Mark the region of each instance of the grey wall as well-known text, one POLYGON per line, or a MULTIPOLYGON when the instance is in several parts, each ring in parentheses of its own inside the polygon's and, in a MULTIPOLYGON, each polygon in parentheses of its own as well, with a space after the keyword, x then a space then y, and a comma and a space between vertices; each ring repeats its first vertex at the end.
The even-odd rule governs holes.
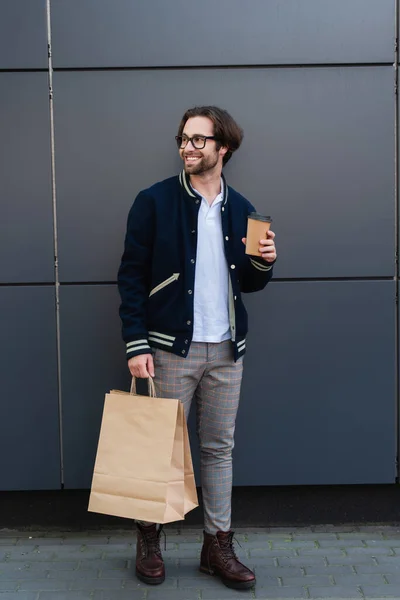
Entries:
MULTIPOLYGON (((250 312, 250 331, 235 449, 236 485, 387 483, 395 482, 397 443, 395 229, 395 75, 393 67, 395 40, 395 0, 253 0, 250 11, 241 0, 203 0, 200 12, 184 0, 137 0, 50 0, 54 104, 49 106, 45 0, 5 0, 0 5, 0 101, 1 203, 4 213, 0 222, 0 302, 8 324, 0 329, 2 353, 0 450, 15 444, 15 458, 0 462, 0 489, 24 489, 89 487, 105 391, 129 385, 117 312, 119 301, 115 283, 129 206, 140 189, 177 172, 180 167, 173 140, 180 117, 188 106, 210 102, 226 107, 246 130, 243 146, 225 170, 229 183, 249 198, 259 209, 273 215, 279 253, 274 280, 265 292, 245 298, 250 312), (60 332, 56 330, 53 232, 56 224, 60 286, 60 332), (53 223, 51 177, 50 108, 54 117, 55 181, 57 220, 53 223), (13 436, 14 430, 24 431, 18 444, 13 436), (60 365, 57 371, 57 340, 60 344, 60 365), (61 397, 56 386, 60 376, 61 397)), ((199 455, 193 435, 195 465, 199 455)))

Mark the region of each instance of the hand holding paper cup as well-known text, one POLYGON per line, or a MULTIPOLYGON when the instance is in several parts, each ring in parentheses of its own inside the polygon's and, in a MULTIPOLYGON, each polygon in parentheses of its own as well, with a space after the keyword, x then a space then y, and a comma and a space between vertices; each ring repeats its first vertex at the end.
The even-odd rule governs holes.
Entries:
POLYGON ((255 212, 251 212, 248 217, 245 254, 255 256, 261 257, 259 249, 261 239, 266 239, 272 221, 271 217, 261 215, 255 212))

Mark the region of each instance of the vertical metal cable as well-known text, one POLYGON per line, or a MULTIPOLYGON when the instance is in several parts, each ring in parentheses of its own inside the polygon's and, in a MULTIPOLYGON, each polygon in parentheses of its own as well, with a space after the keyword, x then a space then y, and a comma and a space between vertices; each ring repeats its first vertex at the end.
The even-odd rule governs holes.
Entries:
POLYGON ((55 166, 55 147, 54 124, 53 80, 52 48, 51 39, 51 13, 50 0, 46 0, 47 28, 48 64, 49 98, 50 122, 51 167, 52 206, 53 210, 53 233, 54 255, 55 291, 56 331, 57 357, 58 393, 59 417, 60 460, 61 484, 62 488, 64 485, 64 465, 63 442, 62 413, 61 362, 60 331, 60 287, 59 276, 58 253, 58 238, 57 215, 56 187, 55 166))
POLYGON ((399 345, 400 341, 399 328, 399 279, 398 275, 399 265, 399 149, 400 151, 398 130, 399 124, 399 109, 398 102, 399 48, 398 32, 399 30, 399 13, 400 1, 395 0, 395 28, 394 67, 394 88, 395 92, 394 96, 395 100, 394 115, 395 121, 394 126, 395 148, 395 253, 395 321, 395 391, 396 395, 395 412, 395 425, 397 445, 396 443, 396 483, 399 483, 400 477, 399 465, 400 449, 399 423, 400 411, 400 380, 399 369, 400 349, 399 345))

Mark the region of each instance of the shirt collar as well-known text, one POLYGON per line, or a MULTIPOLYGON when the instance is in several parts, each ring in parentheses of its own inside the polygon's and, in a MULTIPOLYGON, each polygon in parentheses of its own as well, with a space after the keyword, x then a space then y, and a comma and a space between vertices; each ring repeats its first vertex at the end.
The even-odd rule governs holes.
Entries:
POLYGON ((196 189, 192 187, 193 191, 199 196, 201 197, 203 202, 204 201, 207 205, 207 206, 214 206, 218 204, 223 202, 224 198, 224 182, 222 178, 221 176, 221 189, 220 193, 216 196, 211 205, 209 205, 209 204, 206 198, 196 189))
MULTIPOLYGON (((188 176, 183 169, 179 175, 179 180, 180 184, 189 196, 193 198, 202 197, 191 185, 189 176, 188 176)), ((224 206, 227 202, 228 196, 228 187, 225 178, 223 174, 221 174, 221 181, 222 179, 221 187, 222 201, 224 206)))

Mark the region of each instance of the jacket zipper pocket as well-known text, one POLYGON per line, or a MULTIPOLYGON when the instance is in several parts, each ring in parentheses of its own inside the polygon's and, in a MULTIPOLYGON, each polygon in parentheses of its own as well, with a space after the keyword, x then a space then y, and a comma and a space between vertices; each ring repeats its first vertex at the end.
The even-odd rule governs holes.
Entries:
POLYGON ((149 295, 149 297, 153 295, 162 289, 175 281, 177 281, 180 275, 180 273, 175 273, 170 277, 162 282, 152 289, 149 295))

